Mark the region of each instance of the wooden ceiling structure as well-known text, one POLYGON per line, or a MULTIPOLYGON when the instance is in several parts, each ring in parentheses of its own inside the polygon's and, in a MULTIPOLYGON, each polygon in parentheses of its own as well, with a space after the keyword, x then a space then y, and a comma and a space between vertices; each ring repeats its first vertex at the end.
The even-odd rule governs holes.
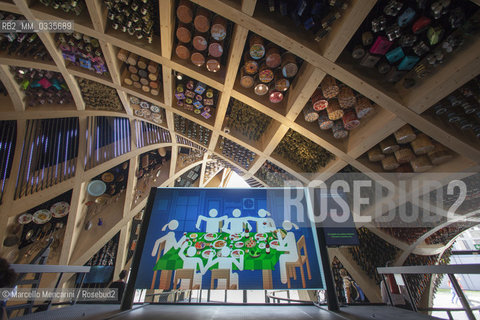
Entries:
MULTIPOLYGON (((439 121, 422 114, 426 110, 480 73, 480 38, 468 43, 432 75, 420 81, 413 88, 405 89, 401 84, 391 85, 361 70, 344 49, 377 1, 373 0, 352 0, 340 20, 335 23, 327 37, 318 43, 309 36, 277 20, 266 12, 258 9, 256 0, 191 0, 197 4, 232 21, 234 25, 224 76, 197 69, 174 56, 175 0, 159 0, 160 39, 150 44, 138 41, 127 35, 116 32, 107 26, 106 11, 101 0, 86 0, 88 14, 76 17, 45 7, 37 1, 0 1, 0 10, 23 15, 29 20, 75 20, 75 31, 98 38, 112 79, 67 66, 56 46, 52 34, 38 33, 52 58, 53 62, 42 62, 0 55, 0 78, 10 95, 1 99, 0 120, 17 120, 17 147, 24 139, 26 120, 33 119, 79 117, 80 132, 86 132, 87 116, 111 116, 128 118, 132 127, 132 141, 135 141, 134 116, 128 100, 129 94, 165 108, 166 114, 166 128, 173 138, 180 135, 174 130, 174 113, 213 131, 204 157, 198 162, 185 166, 177 165, 178 143, 172 138, 173 143, 152 145, 138 149, 133 142, 131 151, 88 170, 82 168, 86 150, 79 149, 77 170, 75 177, 21 199, 13 200, 14 179, 7 180, 3 202, 0 206, 1 217, 9 221, 0 227, 0 238, 4 239, 7 225, 13 222, 17 215, 61 194, 73 189, 70 214, 61 251, 55 263, 76 265, 83 264, 120 230, 120 242, 116 270, 122 269, 125 263, 130 221, 146 205, 146 198, 133 202, 136 185, 135 171, 138 166, 138 155, 163 146, 171 147, 170 169, 160 186, 173 186, 178 177, 198 164, 203 164, 199 187, 209 184, 204 179, 205 165, 213 154, 240 170, 244 179, 265 186, 255 175, 265 161, 270 161, 294 176, 306 185, 314 180, 326 180, 349 164, 374 180, 388 179, 379 168, 366 161, 364 153, 405 124, 410 124, 454 151, 456 155, 454 159, 433 169, 447 181, 450 174, 457 172, 477 172, 480 159, 480 144, 471 143, 442 125, 439 121), (240 87, 236 81, 243 51, 249 32, 253 32, 291 52, 305 60, 284 102, 277 107, 260 103, 254 94, 240 87), (347 140, 335 140, 329 135, 317 130, 298 116, 327 73, 380 106, 366 125, 362 124, 347 140), (84 215, 84 197, 87 184, 93 177, 125 161, 130 161, 129 178, 124 198, 114 206, 106 208, 103 228, 86 231, 80 226, 84 215), (49 105, 26 107, 23 93, 13 78, 8 66, 29 67, 60 72, 67 83, 75 103, 65 106, 49 105), (163 75, 163 89, 159 97, 143 94, 123 85, 120 63, 115 56, 119 49, 124 49, 161 64, 163 75), (273 152, 290 128, 334 154, 336 158, 316 172, 306 175, 296 166, 273 152), (202 82, 220 92, 215 116, 206 121, 174 106, 175 71, 202 82), (224 122, 229 102, 232 97, 273 118, 272 123, 257 143, 240 136, 224 132, 224 122), (92 80, 115 89, 124 107, 124 112, 90 110, 86 108, 76 77, 92 80), (258 154, 248 171, 220 154, 217 146, 222 136, 258 154)), ((410 246, 372 227, 374 232, 404 251, 403 258, 410 253, 424 254, 441 253, 449 246, 429 246, 421 239, 410 246)), ((12 178, 18 173, 22 148, 16 147, 12 169, 12 178)), ((367 287, 368 278, 356 281, 363 287, 367 287)), ((85 145, 85 135, 80 135, 80 146, 85 145)))

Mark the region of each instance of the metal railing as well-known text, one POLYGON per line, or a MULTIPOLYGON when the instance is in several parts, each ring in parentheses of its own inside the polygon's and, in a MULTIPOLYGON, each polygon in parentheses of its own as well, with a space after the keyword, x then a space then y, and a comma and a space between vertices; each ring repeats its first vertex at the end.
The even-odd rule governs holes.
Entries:
MULTIPOLYGON (((9 266, 19 275, 16 286, 31 285, 32 290, 38 289, 43 273, 59 273, 54 289, 55 294, 64 273, 74 273, 82 274, 80 285, 80 289, 83 285, 83 283, 86 273, 90 272, 91 267, 87 266, 52 265, 38 264, 13 264, 9 266), (25 279, 26 274, 34 274, 33 279, 25 279)), ((45 311, 49 309, 52 304, 52 300, 51 299, 39 304, 35 304, 35 299, 31 299, 25 303, 10 305, 6 307, 7 313, 10 317, 10 313, 15 310, 24 310, 24 314, 31 313, 33 308, 43 308, 45 311)), ((66 304, 74 305, 77 301, 78 295, 75 299, 65 302, 55 303, 55 305, 66 304)))
POLYGON ((390 267, 377 268, 377 272, 381 275, 386 286, 389 302, 394 306, 387 280, 385 282, 385 274, 399 274, 402 278, 414 311, 418 311, 413 299, 411 291, 404 276, 407 274, 447 274, 454 290, 457 295, 458 296, 463 308, 433 308, 423 309, 419 311, 446 311, 450 319, 453 319, 450 312, 461 311, 465 311, 469 320, 475 320, 476 318, 473 313, 473 310, 480 310, 478 306, 472 308, 468 300, 465 296, 454 274, 480 274, 480 264, 463 264, 461 265, 443 265, 421 266, 412 266, 390 267))

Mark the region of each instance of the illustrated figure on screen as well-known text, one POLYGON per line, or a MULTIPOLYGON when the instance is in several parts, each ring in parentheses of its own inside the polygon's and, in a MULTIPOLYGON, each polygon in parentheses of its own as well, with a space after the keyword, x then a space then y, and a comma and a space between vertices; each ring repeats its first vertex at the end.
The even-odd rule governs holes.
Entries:
MULTIPOLYGON (((244 267, 244 254, 238 254, 238 258, 232 257, 232 250, 228 247, 223 247, 220 252, 220 256, 213 260, 209 267, 214 265, 218 262, 218 273, 224 273, 217 277, 217 285, 216 289, 237 289, 239 288, 238 284, 239 278, 237 273, 232 272, 234 264, 239 270, 239 271, 243 271, 244 267), (229 285, 227 288, 227 276, 229 279, 229 285)), ((212 269, 212 276, 214 272, 212 269)))
POLYGON ((163 245, 163 250, 164 254, 168 252, 171 248, 178 249, 183 243, 186 239, 186 236, 184 236, 177 242, 174 231, 178 228, 179 224, 177 220, 172 220, 162 228, 162 231, 166 231, 167 226, 171 231, 162 237, 156 240, 151 255, 154 256, 157 254, 157 251, 161 250, 163 245))
POLYGON ((289 221, 284 221, 282 225, 283 229, 287 232, 285 238, 282 238, 282 235, 280 231, 277 231, 277 236, 279 244, 276 250, 286 252, 280 256, 279 261, 281 280, 282 283, 287 283, 287 271, 286 264, 290 262, 296 262, 298 259, 298 252, 297 245, 294 233, 290 231, 294 225, 296 230, 299 227, 289 221))
POLYGON ((224 227, 223 227, 222 231, 232 234, 237 233, 241 233, 244 231, 246 226, 248 226, 248 230, 252 231, 252 226, 248 223, 249 217, 240 217, 241 215, 241 210, 239 209, 234 209, 232 213, 233 217, 234 218, 228 218, 226 219, 224 227))
POLYGON ((276 230, 276 226, 274 221, 272 218, 266 217, 271 215, 269 212, 261 208, 258 212, 258 218, 253 218, 256 222, 257 232, 259 233, 263 233, 272 232, 276 230))
POLYGON ((209 233, 216 233, 220 231, 221 225, 227 218, 227 216, 225 215, 221 217, 217 217, 218 213, 219 212, 215 209, 211 209, 209 212, 209 217, 206 217, 202 215, 199 216, 196 223, 196 229, 200 229, 201 222, 204 221, 206 222, 206 232, 209 233))
MULTIPOLYGON (((209 255, 209 259, 205 265, 200 257, 195 257, 197 250, 193 246, 189 246, 189 243, 184 243, 179 251, 178 255, 183 261, 183 269, 176 270, 176 273, 181 273, 186 270, 193 270, 193 278, 177 277, 174 277, 179 279, 180 283, 180 289, 189 289, 190 281, 192 281, 192 288, 201 288, 202 284, 202 277, 208 269, 206 265, 210 265, 213 259, 213 255, 209 255), (185 250, 187 251, 185 256, 185 250)), ((174 287, 176 287, 178 283, 174 283, 174 287)))

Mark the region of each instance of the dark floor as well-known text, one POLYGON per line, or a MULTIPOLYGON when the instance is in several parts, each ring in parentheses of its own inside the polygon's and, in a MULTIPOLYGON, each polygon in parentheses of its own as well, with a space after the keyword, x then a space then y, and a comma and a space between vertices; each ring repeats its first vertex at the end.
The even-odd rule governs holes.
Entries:
POLYGON ((79 319, 86 320, 98 320, 102 319, 123 320, 135 319, 156 320, 181 320, 185 319, 192 320, 218 320, 222 319, 237 320, 261 319, 268 320, 310 320, 314 319, 331 320, 353 320, 390 319, 395 320, 406 319, 411 320, 438 319, 401 309, 384 306, 352 306, 342 308, 340 313, 334 313, 312 306, 303 306, 267 305, 263 306, 241 305, 157 305, 136 306, 133 311, 119 312, 119 305, 81 305, 77 305, 12 319, 33 320, 75 320, 79 319))

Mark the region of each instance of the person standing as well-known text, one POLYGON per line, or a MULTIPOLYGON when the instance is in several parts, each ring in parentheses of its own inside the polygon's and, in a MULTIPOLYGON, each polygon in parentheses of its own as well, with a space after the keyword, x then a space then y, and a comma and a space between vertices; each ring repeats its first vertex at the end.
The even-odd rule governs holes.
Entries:
POLYGON ((126 282, 127 271, 126 270, 122 270, 119 275, 119 280, 112 282, 109 286, 109 288, 118 289, 118 293, 117 300, 119 302, 121 302, 124 291, 125 290, 126 282))

